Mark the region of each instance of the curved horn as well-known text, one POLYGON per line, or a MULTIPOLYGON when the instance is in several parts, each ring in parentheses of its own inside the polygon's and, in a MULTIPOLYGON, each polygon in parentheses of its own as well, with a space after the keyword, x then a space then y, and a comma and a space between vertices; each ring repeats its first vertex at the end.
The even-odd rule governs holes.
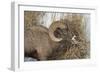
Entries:
POLYGON ((58 42, 62 40, 62 38, 56 38, 54 35, 54 31, 58 28, 62 28, 60 29, 66 28, 65 24, 59 21, 55 21, 57 22, 54 22, 50 25, 49 30, 49 35, 52 40, 58 42))

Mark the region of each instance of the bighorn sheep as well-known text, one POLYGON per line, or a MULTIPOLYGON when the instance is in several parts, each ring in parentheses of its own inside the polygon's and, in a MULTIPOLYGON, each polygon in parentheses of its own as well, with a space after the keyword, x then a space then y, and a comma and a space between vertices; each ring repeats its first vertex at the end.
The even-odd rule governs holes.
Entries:
POLYGON ((62 41, 66 41, 70 40, 71 42, 73 35, 72 36, 71 32, 67 31, 69 30, 69 26, 67 26, 71 23, 68 21, 67 20, 65 24, 63 21, 56 21, 54 22, 50 25, 49 29, 47 29, 47 28, 40 25, 38 25, 31 27, 28 29, 24 31, 24 44, 25 52, 25 56, 30 56, 34 58, 37 58, 39 60, 47 60, 48 56, 51 54, 54 49, 56 49, 62 45, 61 41, 62 43, 62 41))

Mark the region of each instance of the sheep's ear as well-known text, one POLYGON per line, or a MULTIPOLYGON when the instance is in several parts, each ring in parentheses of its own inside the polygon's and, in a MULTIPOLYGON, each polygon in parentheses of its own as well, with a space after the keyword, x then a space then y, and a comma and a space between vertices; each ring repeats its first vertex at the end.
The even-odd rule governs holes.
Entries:
POLYGON ((61 38, 62 33, 62 29, 61 28, 57 28, 54 32, 54 36, 57 38, 61 38))

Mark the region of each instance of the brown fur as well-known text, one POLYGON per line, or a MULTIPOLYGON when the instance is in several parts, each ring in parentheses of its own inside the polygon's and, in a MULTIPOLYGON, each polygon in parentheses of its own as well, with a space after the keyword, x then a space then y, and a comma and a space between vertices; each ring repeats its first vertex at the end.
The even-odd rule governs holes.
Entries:
POLYGON ((57 43, 51 40, 48 33, 48 29, 42 26, 34 26, 30 28, 25 31, 24 40, 25 47, 24 45, 25 49, 25 53, 29 55, 31 54, 32 55, 31 53, 33 52, 33 54, 35 50, 36 55, 37 53, 38 59, 43 60, 45 60, 52 51, 52 48, 56 47, 56 46, 60 44, 58 43, 57 43))

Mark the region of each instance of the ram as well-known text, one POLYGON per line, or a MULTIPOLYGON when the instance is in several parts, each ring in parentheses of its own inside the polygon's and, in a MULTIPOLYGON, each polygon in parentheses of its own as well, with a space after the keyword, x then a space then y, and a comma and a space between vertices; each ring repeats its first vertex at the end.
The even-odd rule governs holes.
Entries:
POLYGON ((67 26, 71 23, 68 21, 66 21, 66 23, 62 21, 57 21, 53 22, 50 26, 48 30, 46 27, 45 27, 41 25, 36 25, 32 27, 30 27, 26 30, 24 32, 24 42, 25 52, 25 56, 29 56, 37 59, 38 60, 47 60, 50 55, 51 55, 53 51, 58 49, 59 48, 60 50, 64 50, 61 48, 66 47, 67 47, 66 42, 69 42, 69 44, 72 40, 73 35, 69 30, 69 26, 67 26))

